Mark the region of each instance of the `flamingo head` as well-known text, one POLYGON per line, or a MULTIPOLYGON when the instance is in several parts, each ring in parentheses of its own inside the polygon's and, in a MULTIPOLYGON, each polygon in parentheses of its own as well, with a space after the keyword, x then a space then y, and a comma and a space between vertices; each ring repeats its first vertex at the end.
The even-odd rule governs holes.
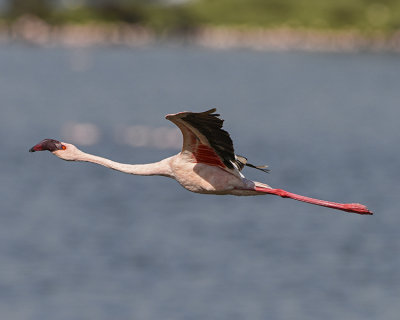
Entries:
POLYGON ((65 160, 75 160, 77 156, 79 151, 74 145, 58 141, 59 140, 51 139, 45 139, 40 142, 32 147, 29 151, 30 152, 43 151, 49 151, 58 157, 65 160))
POLYGON ((57 140, 51 139, 45 139, 43 140, 34 146, 30 149, 29 148, 29 152, 44 151, 49 150, 47 151, 53 152, 59 150, 66 150, 66 146, 64 144, 57 140))

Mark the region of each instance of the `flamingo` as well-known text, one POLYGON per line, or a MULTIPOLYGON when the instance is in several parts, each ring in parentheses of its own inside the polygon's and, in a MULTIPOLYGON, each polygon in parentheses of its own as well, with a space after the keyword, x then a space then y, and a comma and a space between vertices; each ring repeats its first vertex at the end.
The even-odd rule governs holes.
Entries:
POLYGON ((228 132, 222 129, 223 121, 214 108, 204 112, 182 112, 166 115, 166 119, 170 120, 180 129, 183 136, 183 144, 181 152, 158 162, 146 164, 128 164, 120 163, 101 157, 83 152, 71 144, 52 139, 44 139, 29 150, 31 152, 47 150, 61 159, 69 161, 91 162, 115 170, 130 174, 147 176, 158 175, 175 179, 182 186, 188 190, 196 193, 207 194, 246 196, 271 194, 312 204, 353 213, 370 215, 374 214, 366 206, 356 203, 338 203, 316 199, 296 194, 277 188, 273 188, 267 184, 246 179, 241 172, 243 168, 247 166, 268 172, 267 166, 256 166, 248 163, 246 158, 235 154, 232 140, 228 132))

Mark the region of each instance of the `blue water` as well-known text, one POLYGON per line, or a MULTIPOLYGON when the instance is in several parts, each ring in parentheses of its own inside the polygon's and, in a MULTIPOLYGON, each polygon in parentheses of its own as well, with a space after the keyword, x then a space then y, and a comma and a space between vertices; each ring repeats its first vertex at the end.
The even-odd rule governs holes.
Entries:
POLYGON ((397 319, 400 312, 400 241, 399 182, 400 56, 382 53, 340 54, 316 53, 269 53, 246 50, 216 51, 197 47, 155 46, 144 48, 95 48, 79 49, 41 48, 18 45, 2 45, 0 50, 0 314, 2 319, 66 320, 75 319, 230 319, 397 319), (271 196, 256 197, 209 196, 189 193, 172 180, 161 177, 133 177, 90 164, 64 162, 46 152, 30 154, 28 149, 43 138, 63 139, 61 128, 68 122, 88 122, 98 127, 101 136, 98 143, 81 148, 86 151, 123 162, 140 163, 155 161, 178 152, 173 149, 133 148, 119 142, 114 131, 121 125, 172 126, 163 115, 185 110, 202 111, 214 106, 218 108, 235 143, 236 151, 258 164, 269 163, 271 174, 248 169, 244 172, 247 177, 298 193, 334 201, 363 203, 375 212, 375 216, 360 216, 271 196))

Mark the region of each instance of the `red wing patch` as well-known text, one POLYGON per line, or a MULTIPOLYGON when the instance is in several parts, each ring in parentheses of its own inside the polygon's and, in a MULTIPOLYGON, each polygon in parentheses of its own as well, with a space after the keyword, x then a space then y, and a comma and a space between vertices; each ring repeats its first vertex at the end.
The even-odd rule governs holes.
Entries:
POLYGON ((211 147, 208 146, 203 144, 198 144, 197 148, 193 151, 193 155, 195 159, 195 162, 200 163, 201 163, 213 166, 218 166, 222 168, 226 167, 223 163, 220 158, 211 147))

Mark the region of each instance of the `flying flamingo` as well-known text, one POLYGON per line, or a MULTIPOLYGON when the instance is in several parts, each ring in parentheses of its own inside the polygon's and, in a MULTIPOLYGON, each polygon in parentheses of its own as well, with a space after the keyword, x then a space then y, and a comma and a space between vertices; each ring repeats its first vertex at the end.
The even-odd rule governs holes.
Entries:
POLYGON ((235 154, 232 141, 228 132, 222 129, 223 122, 214 108, 207 111, 198 113, 192 112, 182 112, 174 114, 169 114, 165 117, 179 127, 183 136, 183 145, 181 153, 154 163, 146 164, 123 164, 104 158, 86 153, 80 150, 74 145, 52 139, 45 139, 31 148, 30 152, 47 150, 63 160, 91 162, 122 172, 137 175, 159 175, 175 179, 186 189, 193 192, 205 194, 232 195, 243 196, 271 194, 300 201, 335 209, 362 214, 373 214, 366 206, 356 203, 338 203, 316 199, 299 195, 280 189, 273 188, 266 184, 246 179, 241 172, 244 166, 256 168, 267 172, 266 166, 255 166, 247 162, 246 158, 235 154))

